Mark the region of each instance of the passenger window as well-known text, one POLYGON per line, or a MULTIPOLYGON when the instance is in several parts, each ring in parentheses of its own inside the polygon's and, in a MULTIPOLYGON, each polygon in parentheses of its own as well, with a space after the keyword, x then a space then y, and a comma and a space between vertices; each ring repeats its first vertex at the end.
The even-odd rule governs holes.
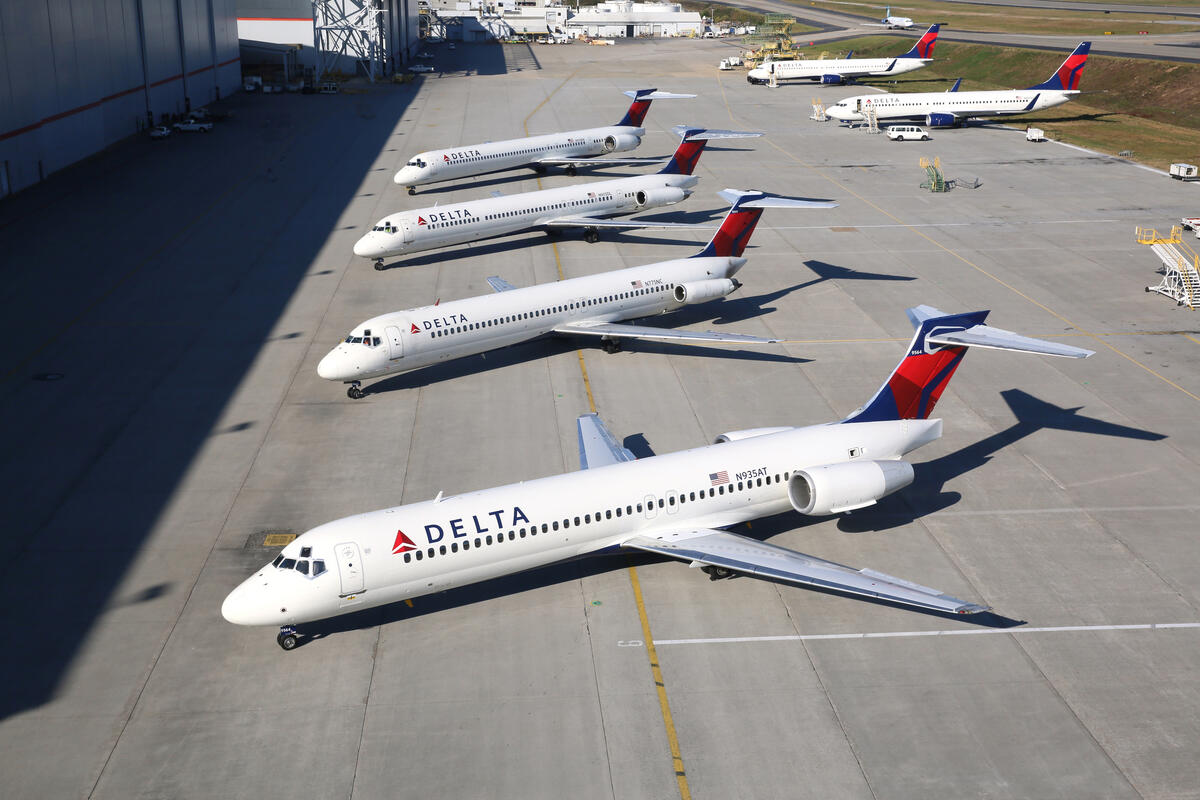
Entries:
POLYGON ((477 537, 474 541, 474 546, 477 548, 481 547, 482 543, 481 539, 477 537))
POLYGON ((470 542, 469 540, 462 542, 462 549, 465 551, 470 549, 470 542))
POLYGON ((639 502, 636 507, 638 513, 642 513, 643 511, 643 505, 639 502))
POLYGON ((738 491, 742 491, 744 487, 743 486, 743 482, 739 481, 737 484, 737 489, 738 491))
POLYGON ((417 550, 415 553, 416 560, 418 561, 422 560, 423 556, 423 555, 422 551, 417 550))
POLYGON ((577 516, 573 519, 574 523, 577 527, 580 525, 580 518, 577 516))
POLYGON ((619 518, 622 516, 622 510, 619 506, 616 510, 616 517, 619 518))
POLYGON ((696 499, 696 494, 694 491, 690 493, 690 497, 689 499, 694 502, 696 499))
POLYGON ((403 555, 403 559, 405 563, 410 563, 411 561, 411 556, 412 556, 411 552, 405 552, 403 555))
POLYGON ((457 542, 453 543, 452 543, 450 548, 452 553, 457 553, 459 549, 458 543, 457 542))
POLYGON ((612 510, 610 509, 611 510, 606 510, 605 515, 605 519, 609 519, 608 520, 612 519, 612 510))
POLYGON ((447 553, 447 549, 446 545, 442 545, 438 548, 439 554, 444 555, 447 553))
POLYGON ((508 537, 510 541, 515 540, 516 536, 514 531, 509 531, 508 533, 508 537))
POLYGON ((552 527, 555 531, 559 530, 559 523, 557 520, 552 523, 552 527))
POLYGON ((436 552, 434 548, 430 547, 427 552, 428 556, 428 557, 432 558, 434 557, 436 552))
POLYGON ((661 498, 657 502, 658 508, 661 508, 660 509, 664 507, 664 502, 661 498))
POLYGON ((544 533, 548 532, 548 527, 546 523, 541 524, 541 532, 544 533))
MULTIPOLYGON (((673 495, 668 498, 669 500, 669 505, 675 505, 676 499, 673 495)), ((662 502, 660 499, 659 504, 661 508, 662 506, 662 502)))
MULTIPOLYGON (((628 505, 627 505, 625 510, 627 515, 632 515, 633 511, 633 507, 628 505)), ((639 514, 641 510, 641 506, 639 503, 638 508, 639 514)))
POLYGON ((722 485, 718 487, 718 494, 724 495, 725 491, 725 487, 726 486, 722 485))

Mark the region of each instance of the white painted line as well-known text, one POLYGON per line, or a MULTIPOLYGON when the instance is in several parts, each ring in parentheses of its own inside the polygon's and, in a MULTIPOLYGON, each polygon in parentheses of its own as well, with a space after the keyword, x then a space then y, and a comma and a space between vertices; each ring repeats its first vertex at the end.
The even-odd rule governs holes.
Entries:
POLYGON ((657 640, 653 640, 656 646, 791 641, 894 638, 970 635, 1041 633, 1174 629, 1200 629, 1200 622, 1182 623, 1133 624, 1119 625, 1035 627, 991 628, 981 628, 948 630, 858 633, 793 635, 657 640))
POLYGON ((1115 219, 1077 219, 1075 220, 1041 220, 1019 221, 963 221, 955 222, 870 224, 864 225, 855 224, 799 226, 770 226, 767 230, 817 230, 835 228, 852 228, 856 230, 893 228, 966 227, 982 228, 987 227, 1012 227, 1024 225, 1055 225, 1100 223, 1104 224, 1123 223, 1127 220, 1115 219))

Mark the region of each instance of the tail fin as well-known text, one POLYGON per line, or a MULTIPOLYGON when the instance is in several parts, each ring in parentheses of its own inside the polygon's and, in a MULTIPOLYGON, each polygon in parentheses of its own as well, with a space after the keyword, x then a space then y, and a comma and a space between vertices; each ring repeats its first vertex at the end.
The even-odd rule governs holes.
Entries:
POLYGON ((1027 88, 1031 90, 1038 89, 1069 91, 1077 91, 1079 86, 1081 72, 1086 63, 1092 42, 1084 41, 1077 46, 1050 78, 1042 83, 1027 88))
POLYGON ((679 94, 667 92, 659 92, 655 88, 624 91, 625 95, 631 97, 633 101, 623 118, 617 124, 618 126, 641 127, 653 99, 680 99, 695 98, 695 94, 679 94))
POLYGON ((836 208, 838 203, 830 201, 779 197, 756 190, 725 189, 717 194, 732 204, 720 227, 706 246, 692 257, 741 257, 764 209, 770 207, 813 208, 836 208))
POLYGON ((911 49, 899 57, 902 58, 910 58, 931 59, 937 39, 940 28, 940 24, 932 24, 911 49))
POLYGON ((958 91, 960 87, 962 82, 962 78, 960 77, 956 79, 954 85, 946 92, 953 93, 958 91))
POLYGON ((715 139, 750 138, 764 136, 763 132, 751 132, 709 129, 683 125, 673 127, 674 132, 681 137, 681 141, 670 161, 660 170, 658 174, 679 174, 688 175, 692 174, 707 141, 715 139))
POLYGON ((968 348, 972 346, 1065 357, 1084 358, 1092 355, 1093 351, 1023 336, 983 324, 989 311, 980 311, 952 315, 923 305, 908 309, 908 315, 916 330, 907 354, 868 403, 842 421, 857 422, 928 418, 968 348))

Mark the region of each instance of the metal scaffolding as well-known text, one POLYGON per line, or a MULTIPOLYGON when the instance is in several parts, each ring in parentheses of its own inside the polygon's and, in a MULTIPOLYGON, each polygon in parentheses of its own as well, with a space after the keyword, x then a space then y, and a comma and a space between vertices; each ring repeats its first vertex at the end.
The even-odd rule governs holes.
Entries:
POLYGON ((363 68, 368 79, 372 81, 385 76, 388 70, 385 37, 388 28, 384 18, 386 9, 383 0, 313 0, 314 41, 319 57, 318 77, 322 78, 332 71, 346 68, 348 60, 363 68))

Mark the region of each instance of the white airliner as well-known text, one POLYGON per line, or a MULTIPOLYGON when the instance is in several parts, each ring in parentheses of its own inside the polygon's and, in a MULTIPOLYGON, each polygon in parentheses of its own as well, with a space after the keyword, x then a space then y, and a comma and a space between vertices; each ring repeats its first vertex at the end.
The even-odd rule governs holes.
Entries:
POLYGON ((690 195, 699 178, 692 174, 707 140, 758 137, 763 133, 713 130, 677 125, 681 141, 670 161, 657 173, 505 196, 498 193, 490 198, 394 213, 376 223, 352 248, 355 255, 374 260, 376 270, 383 270, 385 257, 403 255, 535 229, 584 228, 586 241, 597 242, 599 227, 622 229, 688 227, 680 224, 609 220, 605 217, 631 214, 678 203, 690 195))
POLYGON ((863 121, 866 111, 873 108, 878 120, 910 119, 923 120, 931 127, 952 127, 972 117, 1005 116, 1034 112, 1062 105, 1077 95, 1081 72, 1086 62, 1091 43, 1085 41, 1078 46, 1046 82, 1022 90, 958 91, 942 92, 863 95, 847 98, 828 108, 827 115, 840 121, 863 121))
POLYGON ((885 17, 881 19, 879 25, 884 26, 890 29, 911 29, 915 24, 914 20, 910 18, 891 14, 890 6, 885 8, 885 17))
POLYGON ((578 418, 581 471, 424 501, 340 519, 307 531, 229 594, 221 607, 224 618, 235 625, 280 626, 277 642, 287 651, 298 644, 296 625, 429 594, 584 555, 623 547, 668 556, 703 568, 713 578, 740 574, 852 594, 940 612, 972 615, 987 608, 875 570, 847 567, 724 530, 747 521, 792 510, 804 515, 826 516, 864 508, 912 483, 915 471, 904 455, 941 437, 942 421, 928 417, 969 346, 1080 358, 1092 352, 985 326, 986 311, 950 315, 924 305, 908 311, 917 330, 905 356, 868 403, 837 424, 743 430, 721 434, 714 445, 636 460, 592 414, 578 418))
POLYGON ((784 80, 801 80, 818 81, 824 84, 841 84, 859 77, 899 75, 925 67, 931 61, 940 26, 934 23, 922 36, 912 48, 898 57, 890 58, 863 58, 855 59, 848 56, 842 59, 812 59, 788 61, 769 61, 747 72, 747 81, 752 84, 768 84, 773 76, 777 82, 784 80))
POLYGON ((719 193, 733 205, 707 247, 690 257, 517 289, 497 276, 487 279, 497 293, 381 315, 362 323, 320 361, 317 370, 321 378, 349 383, 348 395, 355 400, 363 397, 361 381, 488 351, 549 334, 599 337, 608 353, 617 351, 621 338, 707 342, 774 343, 779 340, 730 333, 687 331, 623 324, 618 321, 641 318, 726 296, 741 286, 734 277, 747 261, 741 256, 765 207, 835 208, 837 203, 774 197, 761 192, 729 190, 719 193))
POLYGON ((565 166, 568 174, 574 176, 578 166, 590 164, 608 165, 658 163, 660 159, 634 158, 606 158, 598 160, 594 157, 637 149, 646 133, 641 124, 653 100, 694 98, 694 94, 678 94, 648 89, 625 92, 633 101, 624 117, 615 125, 428 151, 413 156, 394 176, 394 183, 407 187, 410 195, 415 194, 415 186, 524 167, 544 169, 548 166, 565 166))

